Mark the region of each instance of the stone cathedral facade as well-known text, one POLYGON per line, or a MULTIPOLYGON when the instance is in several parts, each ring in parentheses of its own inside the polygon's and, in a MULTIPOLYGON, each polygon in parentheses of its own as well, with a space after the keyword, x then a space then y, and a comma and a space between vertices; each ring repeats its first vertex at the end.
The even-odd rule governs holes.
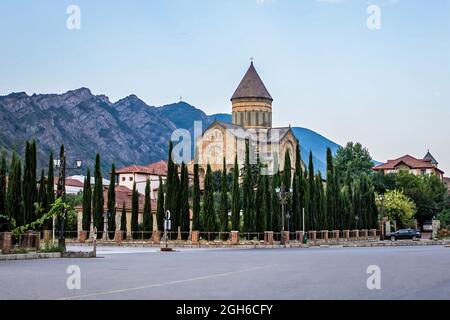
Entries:
POLYGON ((238 164, 240 168, 244 165, 246 145, 249 145, 251 163, 264 163, 268 174, 274 174, 277 170, 284 171, 284 159, 287 152, 290 156, 292 167, 295 163, 296 149, 298 142, 290 126, 276 128, 272 127, 272 107, 273 99, 257 72, 252 61, 248 70, 231 98, 232 108, 232 123, 217 121, 210 125, 196 141, 196 156, 194 161, 198 161, 200 165, 200 176, 205 175, 207 164, 211 165, 213 171, 222 170, 224 157, 226 162, 227 171, 231 172, 234 167, 236 154, 238 159, 238 164))

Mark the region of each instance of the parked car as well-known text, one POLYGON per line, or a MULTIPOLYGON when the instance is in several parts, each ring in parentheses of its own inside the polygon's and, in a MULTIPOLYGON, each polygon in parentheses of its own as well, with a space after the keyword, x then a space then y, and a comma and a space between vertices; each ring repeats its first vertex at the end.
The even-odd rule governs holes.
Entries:
POLYGON ((418 231, 414 229, 402 229, 395 232, 390 233, 386 235, 386 238, 392 240, 390 241, 394 241, 402 239, 409 239, 416 240, 421 238, 421 233, 418 231))

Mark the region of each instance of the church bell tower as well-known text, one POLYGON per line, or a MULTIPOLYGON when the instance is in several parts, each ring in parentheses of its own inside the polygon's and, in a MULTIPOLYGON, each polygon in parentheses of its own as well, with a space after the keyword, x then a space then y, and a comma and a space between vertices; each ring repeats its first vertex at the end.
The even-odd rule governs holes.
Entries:
POLYGON ((232 116, 233 124, 241 126, 247 129, 270 129, 272 126, 272 105, 273 99, 259 76, 252 61, 250 66, 231 99, 232 105, 232 116))

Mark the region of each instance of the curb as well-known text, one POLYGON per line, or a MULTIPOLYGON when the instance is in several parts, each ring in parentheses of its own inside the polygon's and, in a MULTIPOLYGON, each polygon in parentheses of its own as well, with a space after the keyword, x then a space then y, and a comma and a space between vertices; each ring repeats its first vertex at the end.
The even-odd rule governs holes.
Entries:
POLYGON ((23 260, 27 260, 46 259, 52 259, 61 258, 61 253, 28 253, 26 254, 10 254, 0 255, 0 261, 23 260))

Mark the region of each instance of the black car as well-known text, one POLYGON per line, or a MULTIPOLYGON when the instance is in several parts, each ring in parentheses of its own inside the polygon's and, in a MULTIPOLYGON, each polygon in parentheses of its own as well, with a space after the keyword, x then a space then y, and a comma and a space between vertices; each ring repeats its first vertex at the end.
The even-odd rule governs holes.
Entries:
POLYGON ((414 229, 402 229, 395 232, 390 233, 386 235, 386 239, 391 239, 389 240, 394 241, 402 239, 409 239, 416 240, 421 238, 421 233, 418 231, 414 229))

